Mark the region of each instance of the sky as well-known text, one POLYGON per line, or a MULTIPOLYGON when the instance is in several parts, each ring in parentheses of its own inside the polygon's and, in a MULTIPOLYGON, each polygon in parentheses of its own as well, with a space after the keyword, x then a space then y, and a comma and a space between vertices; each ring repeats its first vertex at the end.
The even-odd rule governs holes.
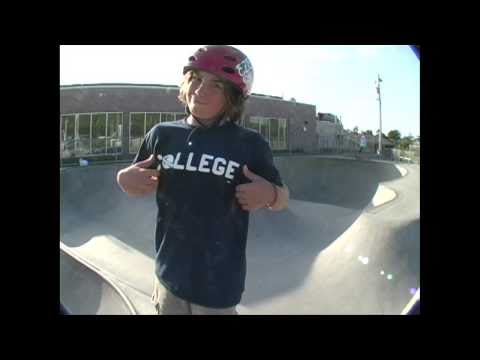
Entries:
MULTIPOLYGON (((402 136, 420 136, 420 63, 408 45, 233 45, 248 56, 254 69, 254 80, 252 92, 282 97, 287 100, 295 98, 297 102, 316 105, 316 112, 332 113, 340 117, 345 129, 352 129, 356 126, 362 131, 371 130, 374 134, 379 128, 379 106, 376 81, 379 74, 381 79, 382 131, 385 135, 392 130, 399 130, 402 136)), ((201 45, 60 45, 60 85, 103 83, 122 83, 179 85, 182 75, 182 69, 187 60, 201 45)))

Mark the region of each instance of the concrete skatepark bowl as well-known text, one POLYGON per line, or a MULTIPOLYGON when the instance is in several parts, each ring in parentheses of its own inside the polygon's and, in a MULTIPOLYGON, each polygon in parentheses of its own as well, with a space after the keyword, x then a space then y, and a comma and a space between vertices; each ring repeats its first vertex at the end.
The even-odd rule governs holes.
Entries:
MULTIPOLYGON (((322 156, 277 156, 274 161, 290 191, 289 209, 279 212, 261 210, 251 213, 247 249, 247 275, 245 292, 237 308, 240 315, 273 314, 400 314, 420 285, 420 165, 322 156)), ((153 289, 154 241, 156 210, 154 195, 141 198, 130 198, 120 190, 115 181, 116 172, 128 164, 111 164, 61 169, 60 288, 61 302, 74 314, 154 314, 150 296, 153 289)))

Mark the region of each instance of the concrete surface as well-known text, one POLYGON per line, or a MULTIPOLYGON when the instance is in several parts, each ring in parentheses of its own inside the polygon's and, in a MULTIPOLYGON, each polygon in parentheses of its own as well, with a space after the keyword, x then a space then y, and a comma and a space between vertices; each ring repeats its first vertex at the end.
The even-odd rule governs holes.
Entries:
POLYGON ((117 315, 134 315, 136 312, 132 304, 119 288, 99 269, 68 249, 68 248, 60 242, 60 296, 63 304, 68 303, 68 313, 80 315, 85 314, 117 315))
MULTIPOLYGON (((291 198, 289 208, 281 212, 260 210, 251 214, 247 251, 247 272, 246 289, 241 302, 237 307, 239 314, 400 314, 420 286, 420 169, 418 165, 317 156, 288 156, 274 158, 285 182, 290 188, 291 198)), ((154 240, 156 209, 153 195, 141 199, 130 198, 119 189, 115 181, 116 172, 125 165, 104 165, 61 169, 61 241, 70 253, 79 255, 107 275, 131 302, 138 314, 153 314, 150 296, 153 288, 154 240)), ((90 309, 91 313, 99 313, 97 303, 101 298, 103 310, 110 300, 99 289, 97 282, 86 278, 81 281, 61 281, 61 299, 68 308, 90 309), (89 296, 71 296, 81 290, 89 296)), ((71 272, 69 261, 61 261, 61 274, 71 272)), ((112 304, 112 312, 117 311, 119 306, 112 304)))

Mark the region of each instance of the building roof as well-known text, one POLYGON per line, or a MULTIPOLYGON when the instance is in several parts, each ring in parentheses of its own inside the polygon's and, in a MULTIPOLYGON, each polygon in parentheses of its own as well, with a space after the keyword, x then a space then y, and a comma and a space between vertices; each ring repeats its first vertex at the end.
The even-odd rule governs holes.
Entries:
MULTIPOLYGON (((91 84, 82 84, 60 85, 60 90, 80 90, 92 88, 92 89, 107 88, 132 88, 155 89, 179 89, 178 85, 152 84, 145 84, 123 83, 93 83, 91 84)), ((281 97, 277 96, 261 94, 257 93, 251 93, 251 97, 259 97, 257 98, 276 100, 302 104, 309 105, 311 104, 302 103, 297 101, 286 100, 281 97)))
MULTIPOLYGON (((60 85, 60 110, 62 114, 89 112, 182 112, 186 109, 177 98, 179 87, 175 85, 153 84, 109 83, 96 83, 92 84, 60 85)), ((258 94, 252 94, 246 105, 246 114, 253 109, 254 113, 265 114, 274 117, 288 117, 290 113, 300 114, 315 113, 315 105, 296 103, 276 97, 258 94)))
POLYGON ((175 89, 179 89, 179 86, 175 85, 153 84, 144 84, 122 83, 94 83, 92 84, 80 84, 64 85, 60 85, 60 90, 78 89, 99 88, 147 88, 162 89, 166 88, 170 89, 174 88, 175 89))

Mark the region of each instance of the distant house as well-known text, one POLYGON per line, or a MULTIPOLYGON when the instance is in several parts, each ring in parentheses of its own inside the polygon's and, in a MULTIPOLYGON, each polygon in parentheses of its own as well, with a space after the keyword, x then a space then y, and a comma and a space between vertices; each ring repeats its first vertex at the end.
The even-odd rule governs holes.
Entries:
MULTIPOLYGON (((379 137, 380 136, 376 135, 365 134, 365 135, 367 139, 367 147, 369 151, 376 153, 378 148, 379 141, 379 137)), ((393 141, 384 134, 382 132, 382 147, 383 151, 390 149, 393 149, 395 146, 395 142, 393 141)))
POLYGON ((330 113, 324 113, 318 112, 316 118, 316 123, 317 143, 319 151, 342 151, 347 147, 348 139, 348 134, 346 130, 344 130, 343 125, 338 116, 330 113))
POLYGON ((415 149, 419 149, 420 147, 420 141, 421 140, 417 139, 410 145, 410 149, 412 150, 415 149))

